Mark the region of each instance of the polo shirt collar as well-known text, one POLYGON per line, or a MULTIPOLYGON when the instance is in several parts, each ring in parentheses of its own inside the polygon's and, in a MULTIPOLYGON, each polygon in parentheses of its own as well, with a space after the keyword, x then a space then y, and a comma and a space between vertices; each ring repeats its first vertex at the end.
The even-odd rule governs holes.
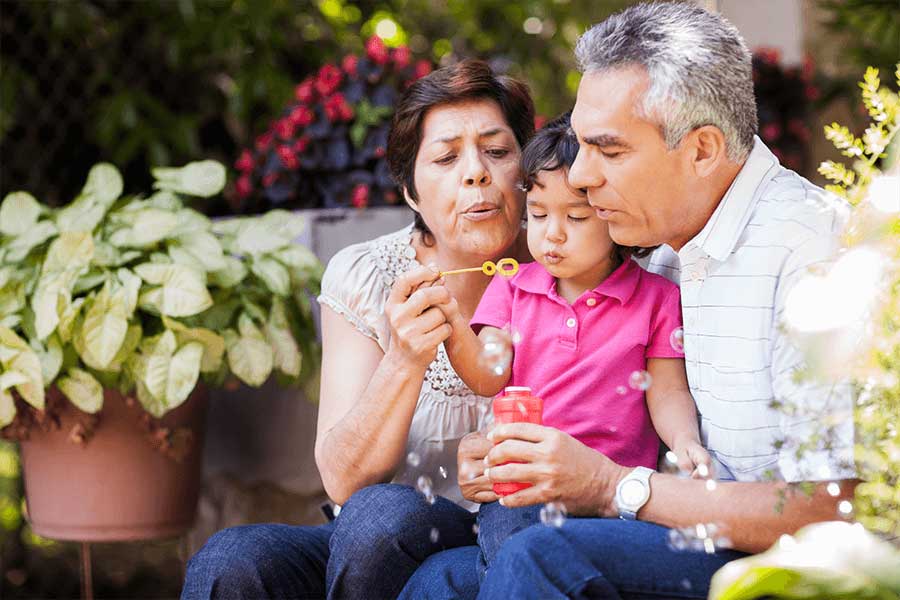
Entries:
MULTIPOLYGON (((615 298, 623 304, 627 303, 633 295, 639 283, 642 271, 640 266, 632 259, 626 259, 599 285, 588 293, 615 298)), ((524 291, 548 296, 552 298, 558 298, 555 279, 539 262, 528 263, 527 268, 520 268, 519 272, 510 280, 510 284, 524 291)))
POLYGON ((733 250, 750 219, 759 198, 759 192, 762 187, 772 176, 779 165, 778 160, 758 137, 754 135, 754 145, 747 159, 726 193, 702 230, 687 245, 697 246, 712 258, 720 262, 726 260, 733 250))

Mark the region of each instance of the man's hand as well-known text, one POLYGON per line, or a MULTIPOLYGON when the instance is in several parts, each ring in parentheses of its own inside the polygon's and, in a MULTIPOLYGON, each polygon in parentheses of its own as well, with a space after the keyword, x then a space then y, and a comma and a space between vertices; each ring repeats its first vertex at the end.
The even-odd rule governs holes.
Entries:
POLYGON ((570 514, 582 516, 617 516, 614 501, 616 484, 631 470, 615 463, 604 455, 586 446, 569 435, 554 428, 527 423, 500 424, 488 435, 488 439, 498 444, 487 454, 486 461, 489 468, 487 475, 492 482, 528 482, 533 486, 502 498, 501 503, 509 508, 551 502, 562 502, 570 514), (501 464, 511 461, 524 464, 501 464))
POLYGON ((484 459, 493 444, 480 432, 473 432, 465 436, 460 442, 458 449, 458 481, 463 497, 470 501, 478 503, 487 503, 496 501, 498 497, 493 491, 491 481, 484 475, 485 467, 484 459))

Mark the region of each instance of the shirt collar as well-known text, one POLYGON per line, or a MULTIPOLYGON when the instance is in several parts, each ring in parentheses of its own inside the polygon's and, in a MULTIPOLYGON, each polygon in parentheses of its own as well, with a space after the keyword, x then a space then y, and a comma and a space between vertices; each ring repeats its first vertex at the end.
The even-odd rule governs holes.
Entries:
POLYGON ((773 172, 779 165, 778 160, 758 137, 754 135, 754 145, 747 159, 726 193, 704 227, 687 245, 697 246, 709 256, 720 262, 726 260, 736 245, 751 216, 759 197, 759 192, 765 182, 769 180, 773 172))
MULTIPOLYGON (((623 304, 627 303, 633 295, 639 283, 642 271, 641 267, 633 260, 629 258, 613 271, 608 277, 589 293, 595 295, 600 295, 618 299, 623 304)), ((558 298, 555 278, 547 272, 545 268, 537 262, 521 265, 519 271, 510 281, 512 285, 524 291, 548 296, 552 298, 558 298)))

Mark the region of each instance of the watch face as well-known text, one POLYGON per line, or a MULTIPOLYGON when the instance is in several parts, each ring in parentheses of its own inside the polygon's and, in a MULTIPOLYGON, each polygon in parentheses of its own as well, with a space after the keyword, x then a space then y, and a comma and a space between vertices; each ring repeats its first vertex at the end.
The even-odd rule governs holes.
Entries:
POLYGON ((629 506, 633 506, 641 503, 645 500, 646 494, 646 490, 645 485, 640 481, 631 480, 624 482, 624 483, 621 489, 621 496, 623 503, 629 506))

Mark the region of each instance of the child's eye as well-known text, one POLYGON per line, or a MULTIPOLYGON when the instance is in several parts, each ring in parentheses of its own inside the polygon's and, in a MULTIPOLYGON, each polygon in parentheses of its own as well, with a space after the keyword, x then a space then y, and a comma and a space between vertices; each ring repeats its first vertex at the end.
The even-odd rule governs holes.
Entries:
POLYGON ((582 217, 568 216, 569 221, 580 222, 585 221, 589 218, 587 217, 582 217))
POLYGON ((546 216, 546 214, 543 214, 529 213, 529 217, 538 220, 544 219, 546 216))

